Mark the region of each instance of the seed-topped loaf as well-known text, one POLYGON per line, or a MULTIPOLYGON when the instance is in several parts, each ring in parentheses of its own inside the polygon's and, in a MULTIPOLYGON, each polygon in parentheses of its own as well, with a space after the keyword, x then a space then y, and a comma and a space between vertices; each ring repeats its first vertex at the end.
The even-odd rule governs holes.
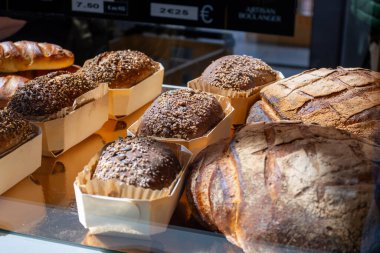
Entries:
POLYGON ((204 135, 218 124, 224 117, 223 109, 216 98, 208 93, 189 89, 179 89, 177 90, 168 91, 159 96, 147 110, 142 117, 138 131, 138 136, 152 136, 170 138, 178 138, 187 140, 196 138, 204 135))
POLYGON ((8 104, 9 109, 22 115, 24 118, 32 120, 37 116, 47 116, 58 112, 66 107, 72 106, 76 98, 97 87, 96 83, 88 81, 83 75, 73 74, 63 71, 56 71, 48 74, 44 76, 38 77, 30 81, 23 87, 17 90, 8 104))
POLYGON ((159 64, 143 53, 138 51, 126 50, 119 51, 111 51, 102 53, 93 58, 86 61, 83 67, 80 71, 82 73, 93 82, 102 83, 108 83, 109 87, 114 89, 119 88, 130 88, 148 77, 154 73, 159 69, 159 64))
POLYGON ((277 74, 271 67, 261 60, 250 56, 242 55, 229 55, 218 59, 208 66, 204 71, 198 80, 198 81, 202 86, 207 87, 208 85, 220 88, 224 90, 245 91, 255 88, 276 80, 277 74))
POLYGON ((174 180, 181 169, 180 164, 176 156, 170 148, 164 143, 159 142, 149 138, 139 137, 134 138, 118 139, 107 147, 103 152, 100 157, 95 171, 93 177, 104 181, 114 179, 124 183, 138 187, 149 188, 155 190, 159 190, 166 187, 169 187, 174 180))
POLYGON ((14 115, 6 109, 2 109, 0 112, 0 155, 6 151, 11 149, 19 144, 24 142, 31 138, 36 133, 31 124, 25 120, 21 119, 14 115))

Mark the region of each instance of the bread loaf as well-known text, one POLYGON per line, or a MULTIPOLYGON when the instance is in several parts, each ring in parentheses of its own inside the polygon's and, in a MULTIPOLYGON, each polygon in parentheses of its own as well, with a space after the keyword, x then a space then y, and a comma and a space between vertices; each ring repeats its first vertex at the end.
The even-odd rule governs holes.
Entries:
POLYGON ((7 75, 5 76, 0 76, 0 108, 5 107, 5 106, 9 100, 14 94, 18 88, 26 86, 25 85, 25 84, 29 79, 16 75, 7 75))
POLYGON ((0 72, 15 72, 29 70, 42 70, 59 69, 67 67, 73 64, 74 60, 74 55, 69 51, 64 49, 57 45, 48 43, 41 43, 29 41, 24 41, 14 42, 6 41, 4 42, 0 42, 0 72))
POLYGON ((152 139, 141 137, 136 137, 117 140, 109 145, 103 152, 97 164, 93 177, 104 181, 114 179, 126 184, 155 190, 159 190, 165 187, 169 187, 174 180, 181 169, 180 164, 175 154, 165 143, 161 143, 152 139))
POLYGON ((5 109, 0 109, 0 158, 3 153, 27 141, 36 134, 35 130, 30 123, 24 120, 19 118, 15 115, 5 109))
POLYGON ((187 195, 194 209, 195 216, 207 227, 222 232, 228 240, 242 248, 246 252, 275 252, 259 244, 264 244, 296 247, 301 250, 318 250, 332 252, 359 252, 364 220, 370 206, 374 188, 372 171, 379 170, 380 147, 355 138, 343 131, 333 128, 292 123, 258 123, 245 126, 237 132, 232 141, 210 146, 200 153, 190 167, 191 174, 187 186, 187 195))
POLYGON ((274 81, 277 79, 277 74, 271 67, 261 60, 247 55, 230 55, 219 58, 206 68, 198 80, 200 85, 205 88, 204 91, 211 91, 211 86, 216 87, 222 90, 241 91, 248 91, 274 81))
POLYGON ((89 91, 96 88, 97 84, 89 81, 81 75, 73 74, 63 71, 56 71, 48 74, 44 76, 38 77, 30 81, 23 87, 17 90, 8 103, 8 109, 19 114, 24 118, 31 120, 36 120, 38 121, 36 117, 45 117, 58 112, 63 108, 72 106, 76 98, 89 91))
POLYGON ((166 92, 160 95, 145 112, 142 117, 138 132, 138 136, 152 136, 168 138, 176 138, 189 140, 200 137, 204 135, 218 124, 224 117, 223 109, 215 97, 205 92, 190 90, 192 89, 179 89, 166 92))
POLYGON ((319 124, 325 126, 331 126, 348 131, 359 136, 369 138, 380 143, 380 73, 360 68, 347 68, 329 69, 324 68, 309 70, 302 73, 276 82, 264 88, 261 92, 261 100, 252 106, 246 123, 261 121, 292 120, 300 120, 305 123, 314 124, 319 124))
POLYGON ((108 83, 109 87, 114 89, 129 88, 135 85, 156 72, 159 68, 159 64, 140 51, 124 50, 120 51, 111 51, 102 53, 91 59, 87 60, 80 71, 83 74, 89 79, 94 82, 101 83, 108 83))

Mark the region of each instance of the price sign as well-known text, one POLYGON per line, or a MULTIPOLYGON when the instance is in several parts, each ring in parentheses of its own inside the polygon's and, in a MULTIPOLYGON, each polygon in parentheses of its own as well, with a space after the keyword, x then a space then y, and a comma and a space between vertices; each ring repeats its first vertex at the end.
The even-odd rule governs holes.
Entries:
POLYGON ((197 21, 198 19, 198 7, 193 6, 181 5, 168 4, 158 3, 151 3, 150 10, 150 15, 153 17, 171 18, 176 19, 188 20, 197 21))
POLYGON ((72 10, 75 11, 83 12, 96 13, 103 13, 104 11, 104 1, 102 0, 72 0, 72 10))

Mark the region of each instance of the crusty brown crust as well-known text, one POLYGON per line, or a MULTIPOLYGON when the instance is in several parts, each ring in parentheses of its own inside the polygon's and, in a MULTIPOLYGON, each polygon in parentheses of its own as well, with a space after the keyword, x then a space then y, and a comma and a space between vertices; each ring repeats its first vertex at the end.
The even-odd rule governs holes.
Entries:
POLYGON ((40 70, 59 69, 67 67, 74 63, 74 55, 69 51, 57 45, 48 43, 41 43, 29 41, 20 41, 16 42, 6 41, 4 42, 0 42, 0 72, 15 72, 29 70, 40 70))
POLYGON ((247 125, 238 131, 229 145, 225 145, 223 142, 207 148, 199 155, 191 166, 191 173, 186 192, 203 222, 224 233, 229 240, 244 249, 245 252, 269 252, 255 242, 293 246, 300 249, 345 252, 359 252, 364 220, 368 212, 374 188, 372 172, 380 169, 379 164, 372 163, 380 158, 380 147, 371 145, 340 130, 313 125, 307 125, 291 123, 261 123, 247 125), (207 174, 219 175, 200 187, 199 182, 207 174), (200 204, 199 199, 207 199, 208 205, 200 204))
POLYGON ((37 116, 48 116, 57 112, 66 107, 72 106, 75 99, 81 95, 97 87, 97 84, 89 81, 81 75, 74 74, 64 71, 56 71, 48 74, 44 76, 38 77, 28 82, 25 87, 19 88, 9 101, 8 106, 9 110, 16 112, 23 116, 24 118, 33 120, 37 116))
POLYGON ((159 190, 166 187, 169 187, 174 180, 181 169, 180 163, 171 149, 164 143, 159 142, 149 138, 139 137, 134 138, 118 139, 107 147, 102 153, 93 176, 95 178, 105 180, 115 179, 126 184, 155 190, 159 190))
POLYGON ((206 68, 198 80, 199 83, 204 86, 214 86, 219 88, 228 90, 229 89, 236 91, 246 91, 274 81, 277 79, 277 74, 271 67, 261 60, 250 56, 242 55, 229 55, 220 58, 215 61, 206 68))
POLYGON ((159 69, 159 64, 140 51, 125 50, 120 51, 111 51, 102 53, 93 58, 86 61, 83 67, 80 71, 88 77, 92 81, 100 83, 108 83, 110 88, 116 89, 119 88, 130 88, 148 77, 154 73, 159 69))
POLYGON ((5 152, 22 143, 26 141, 31 138, 35 134, 36 134, 34 129, 30 123, 18 117, 5 109, 0 109, 0 156, 5 152))
MULTIPOLYGON (((358 136, 365 137, 380 143, 380 73, 360 68, 347 68, 329 69, 323 68, 317 69, 309 70, 297 75, 281 80, 266 87, 261 92, 261 107, 263 112, 268 115, 271 120, 300 120, 306 123, 313 124, 319 124, 325 126, 332 126, 340 129, 349 131, 358 136)), ((254 105, 252 109, 252 113, 248 118, 247 122, 257 121, 256 117, 260 119, 256 113, 262 112, 257 109, 258 105, 254 105)))
POLYGON ((168 91, 160 95, 146 111, 142 117, 138 131, 138 136, 152 136, 168 138, 177 138, 189 140, 200 137, 204 135, 218 124, 224 117, 223 109, 216 98, 208 93, 187 89, 179 89, 177 90, 168 91))

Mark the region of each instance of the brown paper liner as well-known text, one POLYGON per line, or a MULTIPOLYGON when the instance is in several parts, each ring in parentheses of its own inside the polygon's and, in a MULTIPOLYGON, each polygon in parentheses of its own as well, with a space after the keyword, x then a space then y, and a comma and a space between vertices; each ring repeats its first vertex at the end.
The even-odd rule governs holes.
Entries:
POLYGON ((104 83, 99 83, 98 87, 83 94, 74 100, 72 106, 66 107, 62 109, 56 113, 50 115, 40 116, 27 116, 26 118, 31 121, 39 122, 43 122, 65 117, 67 115, 85 105, 102 97, 107 93, 108 93, 108 84, 104 83))
POLYGON ((172 144, 167 144, 174 152, 180 163, 182 168, 175 179, 170 186, 159 190, 155 190, 129 185, 113 179, 105 181, 92 178, 94 172, 99 158, 106 147, 112 143, 109 143, 103 147, 103 149, 95 155, 78 175, 76 181, 82 193, 86 194, 97 195, 112 197, 126 198, 138 200, 153 200, 163 198, 169 196, 180 178, 184 175, 192 154, 187 149, 180 145, 172 144))

